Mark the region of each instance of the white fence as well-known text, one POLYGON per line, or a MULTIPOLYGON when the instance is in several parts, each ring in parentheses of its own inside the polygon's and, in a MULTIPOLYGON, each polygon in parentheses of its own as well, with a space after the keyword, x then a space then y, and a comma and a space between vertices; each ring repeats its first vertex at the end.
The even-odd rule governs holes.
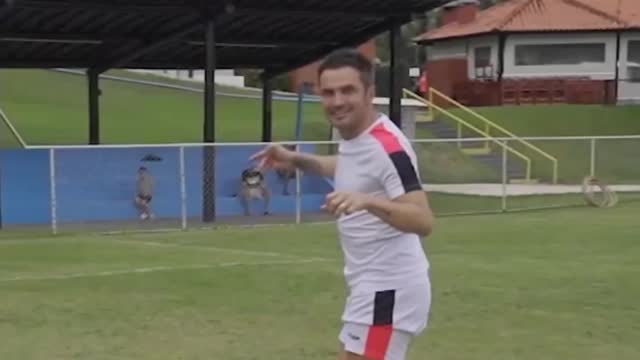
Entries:
MULTIPOLYGON (((265 173, 270 202, 254 199, 249 204, 250 215, 245 214, 240 181, 242 171, 252 167, 248 157, 263 147, 262 143, 220 143, 216 144, 181 144, 31 147, 20 152, 24 159, 3 165, 3 193, 12 195, 3 197, 3 216, 5 228, 50 227, 54 233, 69 231, 110 231, 184 229, 226 225, 250 225, 325 222, 334 220, 320 210, 325 194, 332 190, 331 180, 298 172, 286 181, 275 172, 265 173), (150 205, 154 218, 142 219, 135 205, 137 170, 144 165, 152 175, 155 185, 150 205), (48 175, 44 180, 38 174, 48 175)), ((436 216, 515 211, 587 205, 583 191, 583 181, 586 176, 595 176, 618 194, 618 204, 640 200, 640 136, 604 136, 600 137, 529 137, 525 139, 558 159, 558 182, 554 183, 549 161, 523 148, 517 149, 531 159, 531 177, 525 182, 522 161, 495 143, 484 153, 467 153, 465 149, 478 149, 487 139, 479 138, 414 140, 413 145, 417 155, 420 174, 436 216)), ((295 142, 300 150, 322 154, 336 154, 337 142, 295 142)), ((500 138, 500 142, 515 148, 521 143, 508 138, 500 138)))

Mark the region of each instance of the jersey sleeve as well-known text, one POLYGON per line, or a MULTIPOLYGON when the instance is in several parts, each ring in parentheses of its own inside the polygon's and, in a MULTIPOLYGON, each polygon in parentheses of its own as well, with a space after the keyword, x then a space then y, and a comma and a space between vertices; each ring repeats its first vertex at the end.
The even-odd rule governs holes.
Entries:
POLYGON ((407 193, 418 190, 422 190, 422 185, 420 181, 415 168, 412 163, 408 153, 404 150, 401 150, 388 155, 390 159, 386 163, 382 170, 382 174, 381 178, 387 195, 392 199, 407 193))
POLYGON ((415 167, 407 150, 403 148, 396 136, 382 127, 373 131, 372 134, 382 146, 383 150, 380 151, 379 172, 381 181, 387 195, 392 199, 407 193, 418 190, 422 190, 422 185, 415 167))

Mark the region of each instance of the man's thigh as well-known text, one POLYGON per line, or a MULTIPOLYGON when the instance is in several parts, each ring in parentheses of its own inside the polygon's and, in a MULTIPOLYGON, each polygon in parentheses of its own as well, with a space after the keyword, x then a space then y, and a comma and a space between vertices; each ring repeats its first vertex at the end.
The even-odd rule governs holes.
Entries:
POLYGON ((373 326, 345 322, 339 337, 342 347, 342 351, 339 356, 339 360, 405 360, 407 351, 410 343, 413 337, 410 333, 392 329, 391 325, 373 326))

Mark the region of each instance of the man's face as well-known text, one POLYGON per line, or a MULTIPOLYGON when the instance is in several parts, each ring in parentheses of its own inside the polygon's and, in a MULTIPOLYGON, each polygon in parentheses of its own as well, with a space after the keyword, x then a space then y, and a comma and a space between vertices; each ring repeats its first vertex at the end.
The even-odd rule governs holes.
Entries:
POLYGON ((373 96, 373 86, 365 87, 358 71, 350 67, 341 67, 343 68, 325 70, 321 75, 319 79, 319 88, 323 106, 326 114, 333 126, 340 130, 345 130, 347 131, 359 129, 366 120, 371 104, 373 96))

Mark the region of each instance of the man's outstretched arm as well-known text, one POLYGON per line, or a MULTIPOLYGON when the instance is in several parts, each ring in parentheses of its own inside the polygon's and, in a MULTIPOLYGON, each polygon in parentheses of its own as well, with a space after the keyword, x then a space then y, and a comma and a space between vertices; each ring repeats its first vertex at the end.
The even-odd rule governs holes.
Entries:
POLYGON ((334 177, 337 160, 337 156, 325 156, 289 150, 279 144, 270 144, 265 148, 250 157, 250 160, 259 160, 257 168, 259 170, 270 168, 297 168, 306 172, 311 172, 321 176, 334 177))
POLYGON ((311 172, 324 177, 334 177, 337 159, 337 156, 325 156, 306 153, 296 152, 292 157, 291 161, 294 166, 305 172, 311 172))

